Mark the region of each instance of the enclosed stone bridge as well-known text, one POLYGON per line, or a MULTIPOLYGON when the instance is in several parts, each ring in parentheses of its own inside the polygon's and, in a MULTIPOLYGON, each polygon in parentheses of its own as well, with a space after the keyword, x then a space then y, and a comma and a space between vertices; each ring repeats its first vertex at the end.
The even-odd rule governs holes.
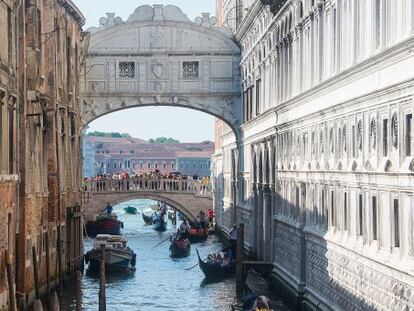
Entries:
POLYGON ((84 183, 83 192, 83 202, 85 216, 87 220, 91 220, 94 214, 99 213, 108 203, 114 205, 131 200, 138 199, 150 199, 163 202, 175 208, 187 217, 190 222, 197 222, 197 216, 201 210, 206 212, 208 208, 213 208, 211 185, 201 181, 169 179, 152 179, 136 177, 128 179, 110 179, 98 181, 88 181, 84 183))
POLYGON ((178 7, 170 5, 144 5, 137 8, 126 21, 112 13, 100 19, 100 26, 89 28, 90 38, 85 63, 83 67, 81 88, 83 103, 82 119, 85 125, 100 117, 113 112, 129 108, 149 106, 165 106, 180 107, 198 110, 220 118, 232 128, 236 136, 239 137, 242 112, 239 65, 240 61, 240 50, 230 30, 224 27, 216 27, 216 18, 203 14, 192 22, 178 7))

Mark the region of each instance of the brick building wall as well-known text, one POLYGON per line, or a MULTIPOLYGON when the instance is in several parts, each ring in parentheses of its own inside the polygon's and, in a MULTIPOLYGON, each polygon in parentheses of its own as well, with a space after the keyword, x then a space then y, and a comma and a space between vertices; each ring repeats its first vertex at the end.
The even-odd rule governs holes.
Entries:
POLYGON ((16 214, 16 193, 18 181, 17 175, 16 140, 16 107, 19 96, 17 88, 16 37, 16 18, 15 13, 16 1, 12 0, 0 1, 0 112, 0 309, 7 308, 8 302, 8 289, 5 266, 5 251, 7 250, 10 254, 14 253, 15 230, 16 214))
POLYGON ((70 0, 45 0, 43 1, 26 1, 21 3, 19 23, 19 70, 20 91, 22 96, 19 108, 19 174, 21 187, 19 193, 19 232, 17 238, 16 286, 21 305, 31 304, 34 297, 34 285, 32 248, 35 248, 39 265, 39 280, 44 290, 49 280, 50 285, 64 278, 78 266, 82 257, 82 231, 79 186, 81 179, 81 134, 79 76, 84 44, 82 30, 84 18, 70 0), (46 260, 50 260, 50 277, 46 275, 46 260), (49 253, 46 252, 46 240, 49 240, 49 253))

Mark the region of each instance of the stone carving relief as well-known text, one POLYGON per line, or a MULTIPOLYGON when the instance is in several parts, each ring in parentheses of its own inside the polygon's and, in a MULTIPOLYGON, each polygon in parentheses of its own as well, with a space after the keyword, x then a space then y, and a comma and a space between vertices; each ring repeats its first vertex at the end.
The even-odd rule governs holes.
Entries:
POLYGON ((162 87, 161 83, 157 81, 154 85, 154 89, 157 93, 158 92, 160 91, 162 87))
POLYGON ((165 31, 164 27, 158 26, 156 27, 152 27, 150 31, 150 44, 151 48, 160 48, 164 47, 165 35, 165 31))
POLYGON ((325 241, 317 242, 309 239, 306 247, 308 251, 307 287, 313 292, 318 293, 323 296, 326 300, 331 302, 334 309, 353 310, 408 310, 414 307, 414 293, 409 290, 399 279, 397 275, 392 277, 384 274, 373 267, 355 260, 324 245, 325 241), (366 297, 372 297, 368 301, 366 297))
POLYGON ((157 61, 158 62, 153 63, 152 68, 152 70, 155 76, 159 79, 161 78, 163 71, 163 67, 162 63, 157 61))
POLYGON ((294 229, 289 228, 286 224, 278 223, 276 230, 275 242, 276 246, 275 253, 276 262, 276 266, 280 267, 287 272, 288 272, 293 276, 298 279, 299 277, 299 269, 301 265, 300 260, 300 239, 298 235, 299 234, 295 234, 294 229))

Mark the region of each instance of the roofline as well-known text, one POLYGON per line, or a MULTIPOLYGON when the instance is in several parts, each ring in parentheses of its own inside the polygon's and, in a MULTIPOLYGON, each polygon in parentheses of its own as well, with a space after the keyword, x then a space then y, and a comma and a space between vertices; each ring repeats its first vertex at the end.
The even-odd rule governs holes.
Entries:
POLYGON ((73 17, 73 19, 77 22, 80 27, 83 27, 85 24, 86 19, 85 18, 81 11, 79 9, 72 1, 73 0, 57 0, 57 2, 60 6, 64 8, 67 14, 73 17))

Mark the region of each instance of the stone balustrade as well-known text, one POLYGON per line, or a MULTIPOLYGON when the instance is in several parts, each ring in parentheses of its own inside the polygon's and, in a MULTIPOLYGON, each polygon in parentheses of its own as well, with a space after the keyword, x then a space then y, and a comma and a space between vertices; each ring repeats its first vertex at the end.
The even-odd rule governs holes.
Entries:
POLYGON ((212 188, 210 183, 206 184, 198 180, 174 179, 155 178, 155 179, 139 177, 132 177, 128 179, 109 179, 97 181, 85 181, 83 185, 84 192, 89 193, 116 192, 157 192, 186 193, 190 193, 197 196, 208 197, 212 196, 212 188))

